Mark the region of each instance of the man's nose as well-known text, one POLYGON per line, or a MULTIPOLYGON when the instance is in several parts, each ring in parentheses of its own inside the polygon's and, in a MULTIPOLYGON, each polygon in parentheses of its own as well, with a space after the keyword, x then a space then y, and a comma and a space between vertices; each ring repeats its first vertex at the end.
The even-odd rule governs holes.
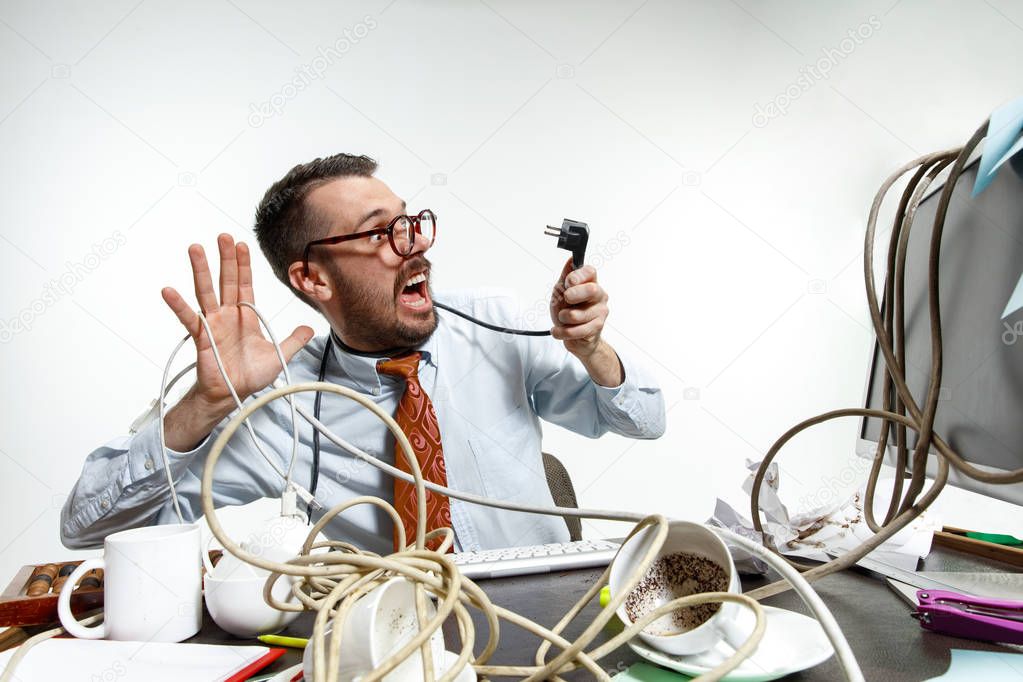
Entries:
POLYGON ((417 233, 415 236, 411 251, 405 258, 410 258, 418 254, 423 254, 432 247, 434 239, 417 233))

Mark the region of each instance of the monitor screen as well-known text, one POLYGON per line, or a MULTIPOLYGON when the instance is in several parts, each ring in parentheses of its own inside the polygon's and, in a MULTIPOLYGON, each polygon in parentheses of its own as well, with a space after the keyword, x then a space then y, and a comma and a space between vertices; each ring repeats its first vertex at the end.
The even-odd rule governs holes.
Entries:
MULTIPOLYGON (((999 472, 1023 466, 1023 308, 1012 310, 1010 302, 1023 276, 1023 180, 1006 163, 989 187, 975 199, 970 196, 979 166, 976 162, 967 167, 959 179, 947 212, 941 249, 939 288, 943 345, 943 374, 934 429, 967 461, 999 472)), ((918 405, 923 404, 929 385, 931 357, 927 292, 929 247, 935 214, 941 191, 933 191, 919 206, 908 242, 905 285, 907 380, 918 405)), ((951 482, 1001 499, 1023 504, 1023 484, 989 486, 954 475, 951 482)), ((866 393, 866 407, 880 409, 885 362, 875 342, 866 393)), ((876 419, 865 419, 861 427, 861 455, 872 457, 882 423, 876 419)), ((933 473, 935 461, 933 453, 927 469, 933 473)), ((910 449, 915 443, 915 434, 909 433, 910 449)), ((889 458, 895 438, 889 435, 889 458)))

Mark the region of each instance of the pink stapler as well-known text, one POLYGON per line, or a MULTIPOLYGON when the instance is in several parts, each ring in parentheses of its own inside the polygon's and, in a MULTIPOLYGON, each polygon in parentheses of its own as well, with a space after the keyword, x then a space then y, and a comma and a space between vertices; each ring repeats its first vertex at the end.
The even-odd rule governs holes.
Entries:
POLYGON ((1023 602, 975 597, 950 591, 932 590, 918 590, 916 594, 919 603, 916 611, 911 614, 927 630, 964 638, 1014 644, 1023 644, 1023 602))

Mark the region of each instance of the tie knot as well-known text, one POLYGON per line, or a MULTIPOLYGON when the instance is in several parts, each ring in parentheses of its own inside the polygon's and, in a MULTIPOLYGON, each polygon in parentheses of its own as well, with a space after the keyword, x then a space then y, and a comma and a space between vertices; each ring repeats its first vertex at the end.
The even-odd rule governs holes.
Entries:
POLYGON ((381 373, 395 376, 399 376, 407 380, 417 376, 418 366, 422 353, 414 352, 404 356, 380 361, 377 366, 378 371, 381 373))

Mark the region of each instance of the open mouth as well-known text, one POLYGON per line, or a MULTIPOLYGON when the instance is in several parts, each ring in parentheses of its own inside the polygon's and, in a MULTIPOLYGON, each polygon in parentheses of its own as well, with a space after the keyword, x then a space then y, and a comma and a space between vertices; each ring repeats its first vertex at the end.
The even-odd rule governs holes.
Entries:
POLYGON ((421 272, 414 275, 408 279, 398 296, 399 303, 414 310, 420 310, 425 308, 429 302, 429 295, 426 272, 421 272))

